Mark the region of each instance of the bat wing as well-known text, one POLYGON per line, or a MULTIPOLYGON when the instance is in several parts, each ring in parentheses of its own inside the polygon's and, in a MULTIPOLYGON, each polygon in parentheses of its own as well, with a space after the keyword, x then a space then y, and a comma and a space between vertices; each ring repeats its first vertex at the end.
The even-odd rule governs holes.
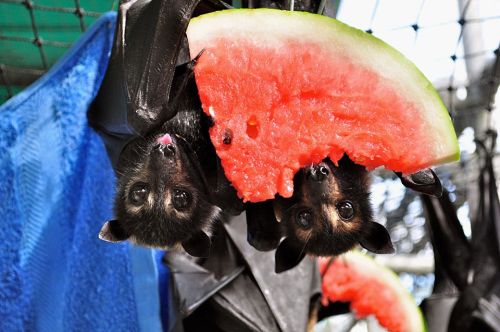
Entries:
POLYGON ((224 272, 222 276, 216 277, 212 271, 206 269, 198 264, 185 254, 174 251, 168 251, 164 257, 164 262, 169 266, 172 279, 175 285, 176 291, 175 296, 180 298, 173 302, 178 302, 181 308, 177 308, 181 314, 181 318, 185 318, 195 311, 198 307, 242 273, 245 267, 239 266, 233 262, 222 267, 224 272))
POLYGON ((111 159, 114 166, 122 149, 133 137, 145 135, 175 115, 174 110, 169 109, 168 104, 172 96, 171 92, 175 69, 178 65, 189 61, 189 51, 185 31, 191 17, 200 13, 223 9, 228 6, 221 1, 213 0, 131 0, 120 3, 114 42, 107 70, 99 92, 89 112, 89 122, 102 136, 106 144, 111 159))
POLYGON ((470 244, 465 236, 459 221, 453 204, 450 199, 447 191, 444 191, 440 198, 433 197, 426 195, 421 196, 426 213, 430 237, 433 245, 436 263, 436 269, 443 269, 442 274, 447 276, 460 291, 466 286, 471 256, 471 251, 470 244))
MULTIPOLYGON (((316 261, 307 257, 295 268, 280 274, 273 273, 275 264, 273 251, 267 252, 261 252, 257 251, 247 243, 245 228, 246 221, 245 214, 241 215, 231 219, 230 222, 224 224, 225 229, 245 260, 254 278, 275 318, 282 331, 305 331, 307 325, 309 306, 307 305, 314 296, 320 294, 320 282, 319 269, 317 268, 316 261)), ((245 308, 244 299, 241 299, 241 306, 245 308)))

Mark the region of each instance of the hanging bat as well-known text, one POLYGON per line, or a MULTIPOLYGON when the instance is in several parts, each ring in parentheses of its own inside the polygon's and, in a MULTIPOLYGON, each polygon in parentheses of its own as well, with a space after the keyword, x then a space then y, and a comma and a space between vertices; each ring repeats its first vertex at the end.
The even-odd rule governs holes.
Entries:
POLYGON ((194 62, 190 60, 185 30, 192 15, 226 8, 222 1, 210 0, 163 1, 159 0, 129 0, 120 5, 116 37, 107 72, 98 95, 89 113, 89 121, 103 138, 118 179, 114 208, 116 219, 107 222, 101 229, 100 238, 110 241, 122 241, 127 239, 142 245, 165 248, 180 245, 189 253, 195 256, 207 256, 210 248, 210 225, 225 212, 235 214, 244 208, 224 175, 208 137, 209 120, 202 112, 192 74, 194 62))
POLYGON ((381 225, 373 221, 373 213, 369 198, 369 176, 365 168, 354 163, 345 155, 336 166, 327 158, 321 163, 299 170, 294 179, 294 193, 292 197, 287 199, 279 197, 274 200, 274 209, 276 220, 280 222, 282 231, 283 239, 277 247, 275 255, 276 262, 275 269, 277 273, 282 272, 294 267, 303 259, 306 254, 317 256, 329 256, 338 255, 351 249, 358 244, 375 253, 392 253, 394 249, 387 230, 381 225))
POLYGON ((338 255, 351 249, 358 244, 375 253, 389 253, 394 251, 387 229, 373 220, 373 213, 369 198, 369 175, 365 168, 354 163, 345 155, 336 166, 328 158, 320 163, 300 170, 294 177, 294 195, 290 198, 279 197, 265 202, 248 204, 246 209, 247 217, 247 240, 255 248, 262 251, 276 249, 275 258, 275 269, 277 273, 285 271, 297 265, 307 254, 317 256, 327 256, 338 255))
MULTIPOLYGON (((127 145, 121 155, 117 165, 118 183, 114 208, 116 220, 108 221, 103 227, 100 233, 101 239, 113 242, 128 240, 141 245, 160 248, 170 248, 180 244, 191 256, 208 257, 210 250, 210 238, 212 224, 223 217, 222 207, 228 210, 227 204, 238 200, 233 188, 232 195, 219 191, 215 187, 220 173, 218 161, 213 147, 210 142, 208 131, 211 121, 202 111, 192 70, 197 58, 178 68, 174 78, 173 89, 175 96, 169 105, 169 109, 175 109, 175 116, 163 124, 155 133, 143 138, 137 138, 127 145), (227 205, 221 204, 222 208, 215 203, 225 201, 227 205)), ((227 186, 229 191, 232 187, 227 186)))
MULTIPOLYGON (((369 199, 369 175, 365 168, 354 163, 345 155, 336 167, 328 158, 319 164, 302 169, 294 178, 294 195, 288 199, 278 197, 273 201, 247 205, 247 238, 249 243, 258 250, 265 251, 276 249, 276 271, 284 271, 298 264, 305 255, 328 256, 341 254, 358 244, 375 253, 386 253, 394 251, 386 229, 380 224, 373 222, 373 214, 369 199), (284 240, 280 243, 282 236, 284 240)), ((440 196, 442 189, 439 179, 431 169, 426 169, 416 173, 407 175, 396 173, 406 187, 428 195, 440 196)))

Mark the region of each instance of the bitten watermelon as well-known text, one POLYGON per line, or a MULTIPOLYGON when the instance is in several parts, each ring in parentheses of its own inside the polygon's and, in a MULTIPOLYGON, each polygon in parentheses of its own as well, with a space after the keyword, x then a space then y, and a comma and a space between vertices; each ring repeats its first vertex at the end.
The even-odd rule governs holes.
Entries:
POLYGON ((328 267, 328 258, 320 258, 320 270, 322 274, 328 269, 322 279, 323 301, 324 306, 330 301, 350 302, 351 309, 359 319, 372 315, 375 316, 381 326, 385 327, 390 332, 421 332, 427 329, 421 312, 408 292, 394 273, 378 264, 370 257, 359 252, 352 251, 335 258, 328 267))
POLYGON ((330 18, 314 14, 266 9, 237 9, 212 13, 193 18, 186 29, 192 58, 204 50, 195 67, 195 76, 204 111, 212 117, 215 124, 210 131, 211 139, 221 160, 226 175, 245 201, 261 201, 273 198, 277 192, 285 198, 293 194, 293 176, 301 167, 318 162, 328 156, 336 163, 345 151, 353 161, 370 169, 381 166, 397 171, 409 173, 437 164, 457 160, 459 155, 458 143, 449 114, 432 85, 414 65, 396 50, 375 37, 330 18))

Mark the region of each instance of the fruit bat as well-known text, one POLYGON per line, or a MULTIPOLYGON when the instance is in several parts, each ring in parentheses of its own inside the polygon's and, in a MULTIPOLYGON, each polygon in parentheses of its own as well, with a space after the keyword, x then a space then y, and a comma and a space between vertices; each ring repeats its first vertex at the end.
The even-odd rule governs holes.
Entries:
MULTIPOLYGON (((249 244, 261 251, 276 249, 276 271, 281 272, 289 269, 298 264, 306 254, 321 256, 338 255, 350 249, 359 243, 368 250, 377 253, 391 253, 393 249, 388 232, 383 226, 373 221, 373 213, 369 198, 369 175, 365 168, 353 162, 345 155, 336 166, 328 158, 322 162, 300 170, 294 178, 294 195, 287 199, 279 197, 272 201, 247 204, 247 237, 249 244)), ((422 193, 439 197, 442 192, 441 182, 432 170, 426 169, 413 174, 405 175, 397 173, 404 185, 422 193)))
POLYGON ((331 256, 338 255, 351 249, 358 244, 370 251, 376 253, 393 253, 394 249, 388 233, 384 226, 373 221, 373 213, 369 198, 369 175, 365 168, 353 162, 345 155, 336 165, 327 158, 318 164, 312 165, 299 171, 294 178, 294 194, 290 199, 279 198, 274 201, 275 218, 282 224, 284 238, 278 246, 275 255, 276 264, 275 269, 277 273, 290 269, 300 262, 306 254, 317 256, 331 256))
POLYGON ((240 213, 242 205, 224 175, 209 139, 208 132, 210 120, 202 111, 194 79, 193 68, 197 58, 189 61, 189 52, 184 32, 188 22, 195 9, 200 12, 221 9, 222 1, 205 1, 197 7, 199 1, 174 2, 164 1, 129 1, 121 4, 116 38, 107 73, 98 97, 88 118, 100 132, 105 141, 118 178, 114 209, 116 219, 106 222, 100 232, 100 239, 114 242, 126 240, 150 247, 168 248, 180 245, 191 255, 204 257, 209 254, 211 225, 222 217, 222 213, 240 213))
POLYGON ((200 165, 211 165, 215 163, 215 154, 208 137, 208 120, 201 110, 192 73, 192 63, 178 68, 178 77, 174 82, 174 87, 178 90, 171 106, 175 111, 175 116, 163 124, 159 130, 143 138, 139 137, 128 144, 123 151, 117 164, 118 183, 114 207, 116 219, 106 223, 100 233, 101 239, 114 242, 126 239, 141 245, 160 248, 168 248, 181 244, 184 249, 193 256, 208 256, 210 249, 210 241, 211 225, 221 217, 222 210, 211 201, 211 191, 206 174, 208 169, 200 165))

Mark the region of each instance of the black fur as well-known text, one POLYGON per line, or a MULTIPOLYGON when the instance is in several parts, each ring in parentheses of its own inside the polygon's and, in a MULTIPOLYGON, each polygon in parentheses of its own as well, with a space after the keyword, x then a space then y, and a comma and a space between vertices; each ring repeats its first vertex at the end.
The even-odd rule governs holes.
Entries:
POLYGON ((374 223, 372 208, 370 203, 368 190, 369 184, 368 173, 365 168, 352 162, 348 157, 344 156, 336 166, 328 159, 317 165, 302 169, 294 178, 294 194, 290 199, 279 198, 275 199, 275 210, 278 218, 281 222, 285 238, 278 247, 276 254, 276 272, 284 271, 298 264, 305 254, 320 256, 329 256, 341 254, 360 244, 367 249, 379 253, 386 253, 394 251, 386 229, 381 225, 374 223), (348 221, 340 217, 339 208, 345 201, 352 206, 353 215, 348 221), (305 210, 311 217, 311 224, 307 227, 300 226, 299 216, 305 210), (282 249, 282 244, 287 249, 282 249))
POLYGON ((122 173, 119 179, 117 193, 115 197, 115 214, 126 233, 134 237, 138 243, 158 247, 171 246, 183 240, 187 240, 194 230, 200 230, 205 224, 213 218, 216 207, 210 204, 202 178, 194 171, 194 167, 183 148, 180 138, 173 136, 173 140, 176 152, 172 158, 166 158, 160 149, 156 147, 155 136, 146 140, 139 139, 130 146, 130 155, 135 156, 138 152, 143 155, 129 158, 137 162, 117 170, 122 173), (129 213, 127 206, 131 205, 130 198, 130 190, 136 182, 147 183, 150 187, 153 204, 148 209, 143 208, 136 214, 129 213), (165 206, 164 201, 167 195, 173 196, 173 189, 182 189, 190 194, 192 201, 186 213, 177 213, 173 207, 169 209, 165 206), (138 181, 133 178, 139 176, 138 181), (190 168, 191 172, 185 170, 190 168))
MULTIPOLYGON (((175 90, 178 95, 168 107, 176 107, 176 115, 164 123, 162 127, 146 138, 138 138, 128 144, 121 155, 117 167, 118 183, 114 208, 116 219, 112 228, 107 223, 102 229, 113 230, 138 244, 153 247, 166 248, 181 244, 188 252, 198 256, 207 256, 210 248, 209 241, 211 226, 221 215, 221 209, 214 202, 214 194, 219 172, 217 158, 208 136, 210 120, 202 111, 191 67, 185 67, 177 72, 175 90), (134 203, 134 186, 148 190, 147 198, 140 204, 134 203), (180 210, 176 208, 172 198, 179 193, 187 197, 184 206, 180 210), (168 137, 166 141, 161 138, 168 137)), ((109 238, 102 236, 106 240, 113 240, 113 234, 109 234, 109 238)))

